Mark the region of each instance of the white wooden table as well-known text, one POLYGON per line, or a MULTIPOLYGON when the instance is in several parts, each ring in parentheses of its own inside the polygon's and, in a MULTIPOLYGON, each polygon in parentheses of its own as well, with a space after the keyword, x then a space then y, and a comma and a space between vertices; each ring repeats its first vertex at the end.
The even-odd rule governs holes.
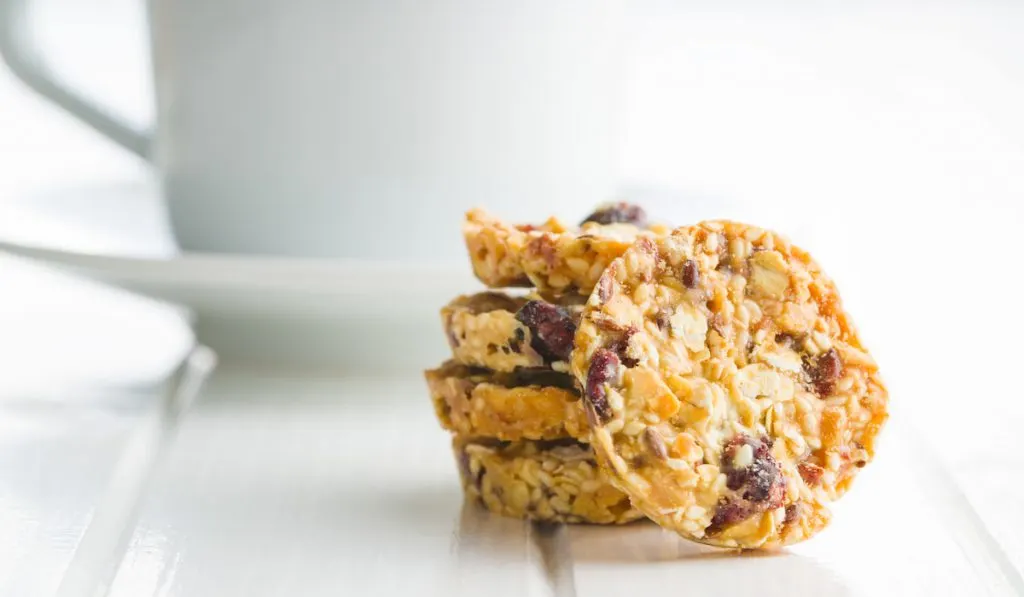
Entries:
POLYGON ((41 464, 68 489, 56 492, 24 477, 6 478, 7 485, 33 494, 21 496, 36 521, 25 544, 27 518, 11 523, 12 501, 5 500, 7 522, 0 553, 20 552, 17 570, 4 576, 4 594, 219 596, 376 594, 499 595, 613 595, 675 586, 683 594, 712 595, 917 595, 1022 595, 1021 561, 1004 548, 965 497, 952 474, 921 441, 903 409, 898 409, 886 433, 879 457, 837 507, 835 524, 813 541, 775 554, 737 556, 690 544, 645 522, 621 528, 539 526, 494 516, 462 501, 446 435, 436 427, 420 378, 339 378, 228 367, 214 374, 205 392, 180 418, 157 425, 138 423, 135 434, 126 433, 127 423, 91 429, 108 441, 86 444, 34 442, 35 449, 51 445, 49 461, 23 462, 24 452, 8 446, 3 462, 15 471, 38 471, 41 464), (127 466, 118 445, 157 455, 142 466, 127 466), (103 456, 115 466, 97 466, 97 457, 103 456))

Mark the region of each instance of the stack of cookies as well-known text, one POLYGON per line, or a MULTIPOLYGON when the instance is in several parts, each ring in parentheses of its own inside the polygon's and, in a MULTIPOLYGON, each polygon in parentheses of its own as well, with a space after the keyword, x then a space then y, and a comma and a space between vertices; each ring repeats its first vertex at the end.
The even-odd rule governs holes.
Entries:
POLYGON ((628 497, 608 483, 586 442, 590 433, 575 380, 569 374, 568 363, 582 306, 606 266, 642 235, 650 235, 642 209, 620 203, 594 212, 575 228, 552 218, 541 225, 509 225, 475 209, 467 214, 463 232, 476 276, 490 288, 530 288, 516 292, 487 292, 457 297, 442 309, 442 321, 452 352, 451 360, 425 374, 441 425, 455 434, 453 442, 467 497, 481 501, 488 509, 504 515, 556 522, 611 524, 633 521, 643 516, 631 506, 628 497))
POLYGON ((463 231, 476 276, 492 289, 529 288, 515 293, 495 291, 457 297, 442 309, 442 321, 452 351, 451 360, 425 373, 439 422, 454 435, 453 443, 466 496, 503 515, 553 522, 611 524, 647 517, 689 539, 713 545, 750 548, 788 544, 803 540, 825 527, 831 517, 826 506, 844 493, 856 473, 874 456, 874 442, 887 416, 887 393, 831 282, 807 254, 771 231, 732 222, 706 222, 673 230, 648 224, 641 208, 621 203, 601 208, 575 227, 550 219, 541 225, 508 225, 477 210, 468 212, 463 231))

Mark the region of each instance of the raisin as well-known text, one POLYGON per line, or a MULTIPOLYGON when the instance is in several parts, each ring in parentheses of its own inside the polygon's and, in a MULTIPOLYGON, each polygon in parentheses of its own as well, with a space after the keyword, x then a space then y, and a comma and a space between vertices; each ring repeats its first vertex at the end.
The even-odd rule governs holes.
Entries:
POLYGON ((743 495, 744 499, 757 503, 766 503, 766 509, 772 509, 781 504, 785 489, 782 477, 778 463, 771 455, 768 449, 762 443, 761 448, 755 451, 754 461, 748 468, 746 490, 743 495))
POLYGON ((842 363, 838 353, 834 348, 813 359, 805 359, 804 368, 815 390, 820 397, 825 397, 831 394, 836 382, 842 374, 842 363))
POLYGON ((592 357, 590 367, 588 371, 584 396, 594 415, 597 423, 602 424, 612 419, 612 411, 607 399, 607 395, 604 385, 618 376, 620 361, 615 353, 607 349, 598 349, 592 357))
POLYGON ((532 331, 531 347, 547 361, 567 360, 571 352, 576 331, 576 326, 567 310, 561 307, 543 301, 531 300, 524 305, 515 315, 516 319, 528 327, 532 331))
POLYGON ((684 286, 691 289, 697 287, 700 277, 698 267, 695 261, 691 259, 687 259, 683 265, 681 278, 684 286))
POLYGON ((798 470, 801 477, 807 485, 812 486, 817 485, 820 481, 824 471, 823 468, 815 464, 807 462, 803 462, 798 465, 798 470))
POLYGON ((647 227, 647 217, 645 211, 639 206, 624 202, 620 202, 600 208, 585 218, 581 224, 589 222, 593 222, 604 225, 618 223, 624 223, 631 224, 641 227, 647 227))

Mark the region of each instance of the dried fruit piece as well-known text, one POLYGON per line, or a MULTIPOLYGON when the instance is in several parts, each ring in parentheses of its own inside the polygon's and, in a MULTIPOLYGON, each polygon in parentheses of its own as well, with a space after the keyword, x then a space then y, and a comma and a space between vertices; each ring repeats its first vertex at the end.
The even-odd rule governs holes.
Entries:
POLYGON ((638 332, 636 326, 631 326, 623 330, 619 336, 609 343, 608 348, 618 356, 621 363, 627 367, 632 367, 636 365, 637 360, 629 356, 628 352, 630 339, 638 332))
POLYGON ((516 319, 528 327, 532 332, 531 346, 548 361, 561 360, 567 360, 571 352, 576 331, 576 325, 567 309, 540 300, 530 300, 516 314, 516 319))
POLYGON ((756 514, 782 506, 785 490, 785 480, 781 473, 779 464, 771 454, 771 444, 763 439, 754 439, 740 434, 724 445, 722 465, 727 477, 726 487, 736 493, 724 498, 720 503, 706 532, 709 535, 714 535, 756 514))
POLYGON ((592 222, 604 225, 622 223, 632 224, 642 228, 647 226, 647 217, 645 211, 639 206, 624 202, 619 202, 599 208, 594 212, 585 218, 581 224, 592 222))
POLYGON ((727 488, 738 492, 743 499, 758 504, 764 504, 764 509, 771 509, 780 506, 786 485, 778 463, 771 453, 771 443, 762 439, 755 439, 741 435, 728 442, 723 451, 723 468, 727 475, 727 488))
POLYGON ((571 351, 577 320, 582 308, 582 298, 570 296, 544 301, 534 297, 520 297, 492 292, 484 292, 455 298, 443 308, 441 315, 453 359, 463 364, 503 372, 510 372, 520 368, 552 367, 557 362, 567 360, 571 351))
POLYGON ((602 424, 610 420, 613 414, 607 399, 605 384, 619 376, 620 360, 615 353, 607 349, 600 349, 593 355, 586 381, 584 397, 596 417, 597 421, 602 424))
POLYGON ((837 351, 833 348, 813 359, 805 361, 804 368, 818 395, 824 397, 831 395, 835 383, 842 374, 843 367, 842 362, 837 351))
POLYGON ((724 499, 719 502, 711 521, 704 533, 708 536, 713 536, 719 534, 727 528, 745 520, 755 513, 748 504, 740 503, 726 499, 724 499))

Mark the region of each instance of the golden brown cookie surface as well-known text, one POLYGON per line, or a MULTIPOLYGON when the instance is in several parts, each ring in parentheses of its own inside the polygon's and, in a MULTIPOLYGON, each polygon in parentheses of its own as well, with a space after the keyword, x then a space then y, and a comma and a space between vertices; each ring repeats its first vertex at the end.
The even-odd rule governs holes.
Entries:
POLYGON ((473 438, 492 438, 509 441, 523 440, 549 440, 573 438, 585 441, 589 433, 578 394, 570 375, 549 371, 523 371, 505 374, 472 368, 449 361, 437 369, 426 371, 425 375, 437 415, 442 427, 462 436, 473 438))
POLYGON ((514 225, 503 222, 478 209, 467 212, 463 232, 474 272, 482 282, 492 288, 534 286, 541 292, 552 294, 590 293, 607 264, 623 253, 636 238, 667 233, 666 227, 648 224, 643 210, 636 206, 622 203, 606 206, 593 213, 578 227, 569 226, 553 218, 541 225, 514 225))
POLYGON ((861 343, 832 283, 808 254, 772 232, 733 222, 708 222, 678 229, 666 237, 640 240, 605 271, 582 314, 571 363, 572 372, 583 385, 594 450, 615 484, 629 494, 637 508, 661 525, 694 540, 715 545, 750 548, 799 542, 822 529, 831 517, 826 505, 846 491, 854 476, 874 455, 875 439, 887 417, 887 394, 874 362, 861 343))
POLYGON ((521 297, 495 292, 484 292, 457 297, 441 310, 442 321, 452 352, 453 359, 462 364, 504 372, 510 372, 520 368, 549 368, 563 372, 568 372, 568 357, 571 352, 578 319, 584 301, 582 297, 571 295, 554 302, 547 301, 534 294, 521 297))
POLYGON ((642 518, 642 514, 632 508, 626 495, 609 484, 604 474, 597 466, 590 451, 586 446, 572 442, 524 442, 491 444, 466 441, 456 438, 453 445, 467 499, 479 500, 488 510, 501 515, 540 521, 566 523, 621 524, 642 518))

